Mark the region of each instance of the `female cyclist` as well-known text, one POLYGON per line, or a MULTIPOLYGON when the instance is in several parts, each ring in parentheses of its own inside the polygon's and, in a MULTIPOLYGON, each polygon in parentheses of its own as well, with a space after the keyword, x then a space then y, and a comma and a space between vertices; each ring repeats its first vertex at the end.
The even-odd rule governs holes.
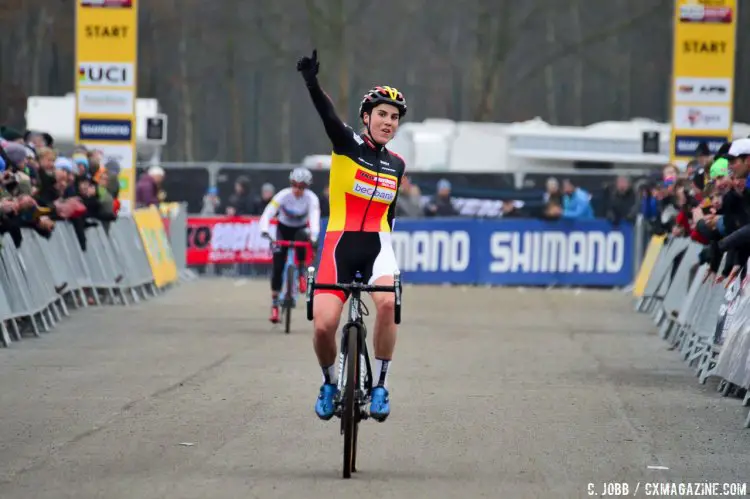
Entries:
MULTIPOLYGON (((278 216, 276 241, 310 241, 313 246, 317 243, 320 226, 320 208, 318 196, 309 189, 313 178, 311 172, 306 168, 300 167, 294 169, 289 175, 290 187, 283 189, 276 194, 266 206, 259 221, 262 236, 271 239, 269 234, 271 218, 278 216)), ((279 323, 279 311, 278 296, 282 287, 283 272, 289 247, 282 247, 274 250, 271 280, 272 298, 272 306, 270 319, 272 323, 279 323)), ((300 290, 304 291, 306 283, 302 267, 306 259, 306 249, 298 248, 296 252, 301 266, 299 274, 300 290)))
MULTIPOLYGON (((403 94, 393 87, 378 86, 366 92, 358 112, 364 128, 359 134, 341 121, 328 97, 320 87, 317 77, 319 66, 316 50, 311 57, 304 57, 297 62, 297 69, 301 73, 333 147, 329 184, 329 199, 330 213, 319 266, 318 280, 323 283, 352 282, 357 271, 361 272, 365 281, 378 285, 393 285, 393 275, 397 267, 391 239, 397 195, 405 167, 404 160, 384 147, 393 138, 407 109, 403 94)), ((333 291, 316 291, 314 306, 314 348, 323 373, 323 383, 315 407, 318 417, 326 421, 333 416, 337 385, 335 361, 337 356, 336 334, 347 295, 333 291)), ((374 335, 375 368, 370 415, 381 423, 389 416, 390 408, 387 387, 387 377, 396 340, 396 326, 394 320, 394 297, 392 293, 371 293, 377 312, 374 335)))

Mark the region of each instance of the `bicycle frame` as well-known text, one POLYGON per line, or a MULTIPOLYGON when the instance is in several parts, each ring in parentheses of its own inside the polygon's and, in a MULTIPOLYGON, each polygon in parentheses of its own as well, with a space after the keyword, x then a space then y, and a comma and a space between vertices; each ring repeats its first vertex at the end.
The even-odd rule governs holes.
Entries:
POLYGON ((341 420, 341 433, 344 437, 344 451, 343 478, 350 478, 352 472, 356 471, 357 439, 359 421, 368 419, 369 415, 364 407, 371 398, 372 380, 372 372, 366 344, 366 328, 363 320, 361 296, 361 292, 393 292, 395 296, 394 321, 399 325, 401 318, 401 281, 399 272, 394 273, 394 284, 390 286, 367 285, 362 282, 361 272, 356 272, 354 282, 350 284, 319 284, 314 282, 315 268, 311 266, 308 270, 306 300, 307 298, 307 320, 313 320, 313 298, 315 289, 349 291, 351 295, 347 322, 343 327, 338 369, 339 373, 337 386, 339 395, 335 401, 335 413, 341 420), (358 352, 358 358, 354 365, 349 351, 350 347, 358 352), (356 334, 356 339, 349 335, 356 334), (344 384, 345 377, 348 381, 344 384))
POLYGON ((360 334, 359 349, 360 357, 358 401, 360 406, 365 405, 369 399, 372 386, 372 372, 366 342, 367 331, 362 316, 361 292, 395 292, 395 323, 399 325, 401 318, 401 279, 398 270, 394 275, 394 285, 388 286, 369 285, 362 282, 361 273, 357 272, 353 283, 349 284, 336 283, 332 285, 314 282, 315 268, 311 266, 308 270, 307 301, 307 310, 308 320, 312 320, 314 289, 343 290, 350 291, 348 319, 342 329, 342 334, 338 364, 338 379, 337 386, 339 393, 343 393, 345 360, 348 354, 347 350, 348 336, 352 329, 357 329, 360 334))
MULTIPOLYGON (((354 288, 351 293, 348 316, 348 319, 342 330, 339 358, 337 387, 339 392, 343 394, 345 374, 345 360, 347 356, 348 335, 353 333, 352 329, 356 329, 359 336, 358 347, 360 360, 358 364, 359 368, 359 383, 357 395, 357 402, 360 407, 365 406, 369 400, 372 387, 372 371, 366 342, 367 330, 362 317, 362 310, 361 293, 359 289, 354 288)), ((360 409, 362 414, 366 414, 364 410, 360 409)))
POLYGON ((312 253, 312 244, 308 241, 292 241, 278 240, 271 243, 278 247, 288 247, 286 259, 282 275, 282 289, 278 296, 281 303, 288 299, 295 301, 298 295, 298 280, 299 274, 296 248, 304 247, 306 250, 306 254, 309 260, 312 253), (288 275, 289 271, 293 272, 294 289, 290 290, 287 289, 288 275))

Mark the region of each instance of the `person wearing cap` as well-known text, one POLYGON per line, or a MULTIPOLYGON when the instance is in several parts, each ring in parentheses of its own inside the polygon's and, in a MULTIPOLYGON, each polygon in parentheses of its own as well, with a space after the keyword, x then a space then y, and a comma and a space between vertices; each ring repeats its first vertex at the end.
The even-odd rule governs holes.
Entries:
MULTIPOLYGON (((739 139, 732 142, 726 151, 725 158, 728 162, 728 169, 734 179, 733 188, 727 188, 722 198, 722 208, 721 213, 712 214, 707 216, 696 225, 702 232, 711 234, 711 242, 701 253, 700 262, 705 263, 710 263, 709 273, 717 273, 722 254, 727 253, 727 263, 717 280, 727 277, 734 278, 742 264, 748 260, 748 245, 750 230, 748 226, 750 222, 750 189, 746 188, 750 163, 750 139, 739 139)), ((718 163, 716 170, 717 175, 724 174, 724 163, 718 163)))
POLYGON ((89 167, 89 160, 86 154, 79 153, 75 153, 72 157, 73 161, 76 166, 76 174, 79 176, 88 174, 90 170, 89 167))
POLYGON ((424 215, 430 217, 450 217, 460 215, 452 204, 451 193, 452 187, 450 182, 446 179, 440 179, 437 184, 437 192, 424 207, 424 215))
POLYGON ((215 186, 210 186, 207 191, 203 198, 202 203, 202 207, 200 213, 202 215, 212 215, 220 213, 220 199, 218 195, 218 188, 215 186))
POLYGON ((695 154, 695 159, 699 162, 700 166, 705 168, 712 162, 712 157, 708 143, 703 140, 696 149, 695 154))
POLYGON ((730 177, 729 162, 726 158, 718 158, 710 165, 708 178, 710 182, 714 184, 717 190, 722 194, 728 191, 732 185, 732 181, 730 177))
POLYGON ((23 135, 14 128, 4 126, 0 126, 0 136, 6 141, 12 143, 16 143, 22 145, 25 143, 23 135))

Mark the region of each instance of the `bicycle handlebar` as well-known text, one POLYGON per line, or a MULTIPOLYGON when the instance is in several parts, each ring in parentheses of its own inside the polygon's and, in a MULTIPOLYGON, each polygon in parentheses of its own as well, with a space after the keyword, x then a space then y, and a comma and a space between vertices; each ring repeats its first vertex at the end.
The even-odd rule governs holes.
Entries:
POLYGON ((342 283, 332 284, 317 283, 313 282, 313 288, 321 290, 337 290, 344 291, 356 289, 363 292, 396 292, 396 286, 369 285, 362 283, 354 283, 346 284, 342 283))
POLYGON ((394 322, 399 325, 401 321, 401 294, 402 290, 400 272, 396 271, 394 274, 394 284, 389 286, 377 285, 371 285, 360 282, 346 283, 315 283, 315 268, 311 266, 308 269, 306 298, 307 304, 307 316, 308 320, 313 320, 313 302, 315 290, 349 291, 355 290, 361 292, 390 292, 395 293, 394 322))
POLYGON ((309 241, 297 241, 279 240, 275 240, 271 239, 271 244, 276 246, 283 247, 297 248, 298 247, 304 247, 312 249, 312 243, 309 241))

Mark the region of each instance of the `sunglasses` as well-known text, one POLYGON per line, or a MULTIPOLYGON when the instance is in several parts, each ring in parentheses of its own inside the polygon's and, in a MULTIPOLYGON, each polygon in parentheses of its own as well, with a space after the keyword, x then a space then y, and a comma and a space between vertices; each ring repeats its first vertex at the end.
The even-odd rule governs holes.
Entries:
POLYGON ((297 188, 301 189, 305 189, 307 186, 307 184, 303 183, 295 182, 291 182, 291 186, 297 188))

